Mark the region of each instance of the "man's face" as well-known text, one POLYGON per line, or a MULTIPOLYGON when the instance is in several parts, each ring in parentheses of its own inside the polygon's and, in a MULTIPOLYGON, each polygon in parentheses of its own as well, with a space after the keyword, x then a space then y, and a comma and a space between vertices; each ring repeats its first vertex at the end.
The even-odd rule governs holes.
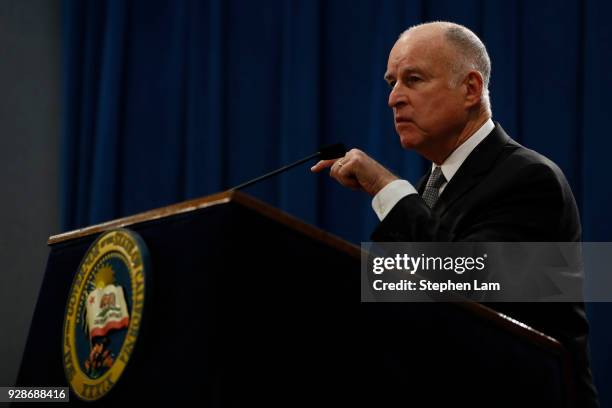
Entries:
POLYGON ((385 79, 391 87, 388 103, 393 110, 395 127, 404 148, 411 148, 421 152, 430 152, 453 143, 465 125, 467 118, 467 110, 464 103, 464 87, 454 83, 456 79, 452 71, 452 62, 455 58, 454 52, 444 39, 440 32, 433 32, 429 29, 409 31, 397 41, 390 53, 385 79))

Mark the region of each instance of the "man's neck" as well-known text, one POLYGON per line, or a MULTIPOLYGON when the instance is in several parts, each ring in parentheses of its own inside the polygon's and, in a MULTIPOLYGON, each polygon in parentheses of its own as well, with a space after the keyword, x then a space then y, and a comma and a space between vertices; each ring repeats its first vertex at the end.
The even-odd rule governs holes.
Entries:
POLYGON ((441 146, 433 151, 428 155, 423 155, 428 159, 437 165, 441 165, 452 153, 455 150, 467 140, 479 129, 483 126, 486 121, 490 119, 490 115, 484 112, 471 120, 469 120, 457 136, 449 140, 445 146, 441 146))

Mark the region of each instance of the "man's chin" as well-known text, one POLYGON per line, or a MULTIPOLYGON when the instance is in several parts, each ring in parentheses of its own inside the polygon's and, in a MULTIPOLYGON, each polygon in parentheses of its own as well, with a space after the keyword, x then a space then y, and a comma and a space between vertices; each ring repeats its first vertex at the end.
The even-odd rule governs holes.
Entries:
POLYGON ((412 136, 401 136, 400 134, 400 143, 402 147, 402 148, 410 150, 411 149, 416 149, 421 143, 419 142, 421 142, 420 138, 412 136))

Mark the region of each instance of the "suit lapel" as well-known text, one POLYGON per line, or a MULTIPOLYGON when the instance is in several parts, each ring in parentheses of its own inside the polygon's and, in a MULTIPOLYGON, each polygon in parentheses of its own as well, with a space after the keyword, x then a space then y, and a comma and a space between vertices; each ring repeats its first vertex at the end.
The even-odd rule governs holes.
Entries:
POLYGON ((457 172, 445 188, 433 208, 440 215, 444 214, 452 204, 470 189, 480 182, 489 169, 493 166, 503 147, 511 139, 497 122, 495 127, 489 135, 470 153, 457 172))

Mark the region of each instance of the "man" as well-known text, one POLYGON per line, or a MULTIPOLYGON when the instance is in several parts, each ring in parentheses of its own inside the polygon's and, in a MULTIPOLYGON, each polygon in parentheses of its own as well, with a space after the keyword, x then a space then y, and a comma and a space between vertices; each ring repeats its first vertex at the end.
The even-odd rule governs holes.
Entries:
MULTIPOLYGON (((484 45, 472 31, 460 25, 444 22, 435 22, 412 27, 401 35, 390 52, 385 78, 391 89, 388 102, 393 111, 395 126, 403 149, 413 149, 432 162, 432 168, 415 189, 408 181, 400 179, 361 151, 354 149, 338 160, 319 161, 311 170, 316 173, 330 167, 330 175, 345 187, 364 191, 373 197, 373 207, 381 222, 372 235, 374 241, 477 241, 481 242, 522 241, 571 242, 580 240, 581 230, 578 212, 571 190, 560 169, 548 159, 523 147, 508 137, 500 125, 492 121, 488 92, 490 61, 484 45)), ((577 386, 577 407, 598 406, 589 368, 587 342, 588 326, 582 304, 509 304, 494 307, 560 340, 572 354, 577 386)))

